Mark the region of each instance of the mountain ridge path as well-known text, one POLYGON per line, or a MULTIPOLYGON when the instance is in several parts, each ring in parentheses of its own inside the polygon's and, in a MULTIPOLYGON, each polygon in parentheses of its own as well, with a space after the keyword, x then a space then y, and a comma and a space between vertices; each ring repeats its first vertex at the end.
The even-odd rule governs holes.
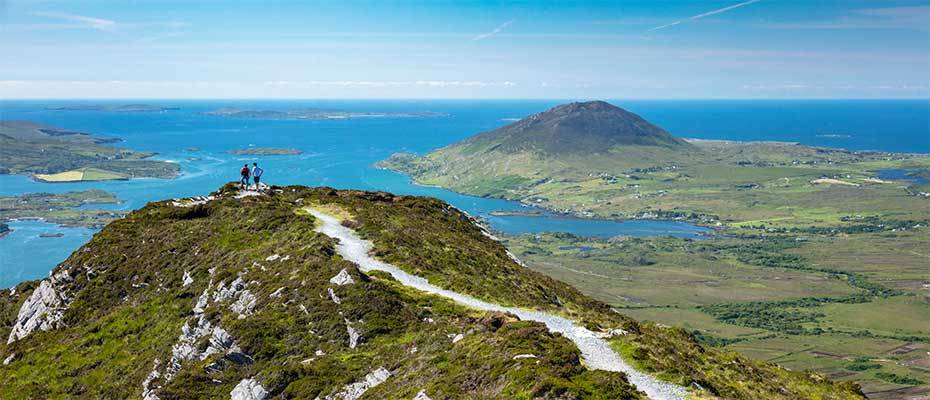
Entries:
POLYGON ((338 239, 337 253, 345 259, 358 265, 363 272, 375 270, 385 272, 393 276, 401 284, 432 294, 447 298, 464 305, 481 310, 511 313, 523 320, 530 320, 543 323, 552 332, 556 332, 573 341, 581 352, 584 363, 588 369, 621 372, 626 374, 629 382, 651 399, 658 400, 685 400, 688 396, 688 390, 682 386, 662 381, 648 374, 638 371, 622 359, 603 338, 573 321, 557 315, 533 310, 497 305, 463 294, 441 288, 430 283, 424 278, 409 273, 393 265, 378 260, 370 255, 373 246, 372 242, 362 239, 351 229, 343 226, 337 218, 312 208, 304 209, 322 222, 315 230, 332 238, 338 239))

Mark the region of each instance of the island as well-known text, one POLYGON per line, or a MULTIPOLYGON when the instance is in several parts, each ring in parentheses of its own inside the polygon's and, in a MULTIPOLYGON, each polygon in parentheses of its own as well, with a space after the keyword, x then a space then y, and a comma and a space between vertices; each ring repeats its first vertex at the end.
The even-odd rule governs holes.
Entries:
POLYGON ((144 104, 107 105, 91 104, 79 104, 75 105, 55 106, 46 107, 46 110, 57 111, 86 111, 109 112, 122 112, 126 113, 133 112, 156 112, 175 111, 181 109, 177 107, 167 107, 144 104))
POLYGON ((524 211, 526 210, 498 210, 496 211, 492 211, 489 213, 491 216, 506 217, 539 217, 544 215, 542 211, 536 210, 524 211))
POLYGON ((703 240, 668 237, 598 239, 563 234, 495 235, 529 268, 568 283, 622 314, 683 329, 706 346, 731 350, 761 360, 774 360, 792 370, 816 370, 825 376, 858 383, 868 392, 889 393, 889 398, 905 398, 910 393, 924 393, 930 374, 922 365, 930 348, 927 253, 930 243, 930 195, 925 178, 930 172, 930 155, 815 147, 795 143, 698 140, 677 137, 639 116, 606 102, 567 103, 422 155, 396 154, 377 166, 407 173, 418 183, 443 187, 467 194, 514 200, 536 207, 592 218, 686 220, 718 229, 714 238, 703 240))
POLYGON ((247 109, 231 107, 225 107, 204 112, 201 114, 214 116, 240 118, 273 119, 314 120, 325 120, 359 118, 373 118, 384 117, 405 118, 428 117, 438 117, 449 116, 445 113, 427 111, 417 112, 383 112, 335 110, 316 108, 305 108, 280 110, 266 109, 247 109))
POLYGON ((113 137, 103 137, 82 132, 53 127, 29 121, 0 120, 0 174, 30 175, 37 180, 45 182, 66 182, 114 180, 148 177, 169 179, 174 177, 181 171, 177 163, 149 159, 157 153, 135 151, 111 146, 121 140, 113 137))
POLYGON ((12 233, 12 229, 10 229, 9 225, 5 223, 0 223, 0 238, 7 236, 11 231, 12 233))
POLYGON ((39 220, 60 225, 66 227, 100 228, 113 220, 125 216, 124 212, 81 207, 89 205, 114 204, 119 203, 119 199, 111 193, 95 189, 83 191, 74 191, 57 194, 47 193, 30 193, 16 196, 0 197, 0 221, 25 220, 39 220))
POLYGON ((291 148, 256 147, 249 147, 251 148, 246 148, 231 150, 230 153, 236 155, 253 155, 264 156, 287 155, 297 155, 302 154, 302 150, 291 148))

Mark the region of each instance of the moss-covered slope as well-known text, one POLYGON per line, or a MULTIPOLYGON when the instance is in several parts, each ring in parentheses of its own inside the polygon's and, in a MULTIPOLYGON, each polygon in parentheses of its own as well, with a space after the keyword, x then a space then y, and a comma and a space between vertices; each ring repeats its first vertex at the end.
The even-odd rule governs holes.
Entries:
POLYGON ((358 383, 387 376, 385 384, 371 387, 362 398, 412 398, 422 391, 431 398, 639 398, 622 374, 586 370, 573 343, 547 331, 544 326, 503 315, 470 311, 443 299, 407 289, 383 274, 366 275, 335 254, 332 239, 314 232, 315 218, 297 210, 313 204, 344 210, 354 228, 374 242, 377 256, 444 287, 499 303, 557 312, 583 322, 595 331, 622 327, 631 333, 614 339, 614 345, 640 366, 677 382, 705 389, 696 392, 736 398, 859 398, 856 387, 835 385, 816 376, 792 372, 699 347, 684 332, 640 324, 619 315, 568 286, 517 265, 500 244, 485 235, 467 216, 438 200, 376 193, 295 187, 277 188, 269 195, 238 198, 229 185, 208 201, 153 203, 109 225, 63 263, 42 283, 26 282, 0 295, 0 337, 6 339, 16 329, 13 342, 0 341, 0 398, 147 398, 176 399, 225 397, 255 381, 273 398, 311 398, 336 395, 358 383), (35 292, 42 295, 45 328, 22 334, 21 308, 36 304, 35 292), (332 279, 343 271, 353 280, 332 279))

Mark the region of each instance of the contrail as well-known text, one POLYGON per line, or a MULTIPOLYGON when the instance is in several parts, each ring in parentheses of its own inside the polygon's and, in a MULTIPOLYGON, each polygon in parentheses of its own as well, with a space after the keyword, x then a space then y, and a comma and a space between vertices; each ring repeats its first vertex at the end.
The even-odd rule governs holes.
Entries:
POLYGON ((649 32, 655 31, 678 25, 687 21, 700 19, 705 17, 722 13, 741 7, 755 3, 762 0, 750 0, 744 2, 725 7, 700 14, 689 17, 683 20, 679 20, 671 23, 655 27, 646 31, 649 32))
POLYGON ((480 34, 476 36, 471 40, 475 41, 482 40, 495 35, 503 30, 515 21, 511 20, 500 25, 491 31, 486 33, 480 34))

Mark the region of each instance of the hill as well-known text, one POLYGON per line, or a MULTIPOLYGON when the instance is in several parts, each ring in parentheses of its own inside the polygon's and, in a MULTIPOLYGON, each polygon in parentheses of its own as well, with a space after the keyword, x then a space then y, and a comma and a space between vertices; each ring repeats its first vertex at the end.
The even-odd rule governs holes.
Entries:
POLYGON ((232 184, 209 196, 152 203, 108 225, 40 282, 26 282, 0 294, 0 335, 10 339, 0 343, 0 398, 109 398, 184 399, 230 397, 236 399, 292 398, 350 399, 363 398, 594 398, 645 398, 642 392, 666 380, 703 397, 754 398, 862 398, 854 384, 835 384, 816 374, 795 372, 700 346, 683 330, 638 323, 585 296, 569 286, 523 267, 467 215, 436 199, 321 188, 273 187, 269 195, 237 191, 232 184), (607 343, 640 371, 626 374, 597 362, 608 355, 588 353, 591 345, 607 343), (533 320, 562 321, 548 326, 533 320), (483 312, 477 304, 493 305, 483 312))
POLYGON ((479 134, 467 140, 463 144, 470 147, 488 146, 496 151, 511 153, 526 151, 538 151, 554 155, 569 153, 590 153, 609 152, 613 147, 626 145, 643 146, 657 146, 673 149, 688 148, 688 144, 631 112, 602 101, 592 101, 565 104, 525 118, 506 126, 485 133, 479 134))

